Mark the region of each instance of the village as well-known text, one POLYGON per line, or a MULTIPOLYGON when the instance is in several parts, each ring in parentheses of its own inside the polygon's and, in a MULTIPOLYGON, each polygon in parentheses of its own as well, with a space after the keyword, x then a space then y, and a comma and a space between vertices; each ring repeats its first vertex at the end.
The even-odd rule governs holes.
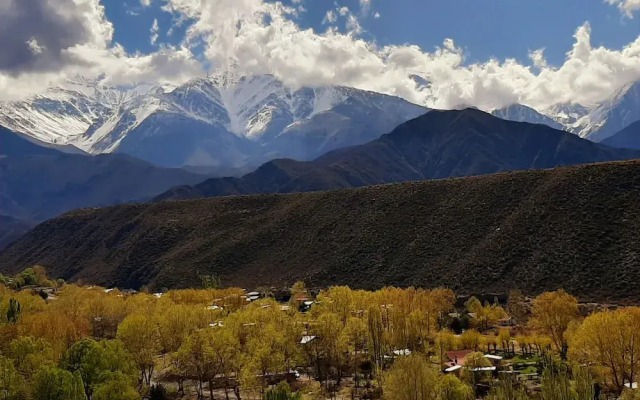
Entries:
MULTIPOLYGON (((638 308, 579 303, 577 299, 561 290, 529 298, 518 291, 496 296, 457 296, 449 289, 385 288, 374 292, 338 287, 310 290, 301 281, 284 291, 261 287, 253 291, 237 288, 209 288, 150 292, 71 284, 47 279, 45 269, 38 267, 3 281, 7 286, 0 286, 1 323, 0 364, 7 374, 0 374, 0 388, 17 398, 58 399, 36 395, 48 386, 68 383, 70 391, 81 386, 77 396, 58 398, 99 399, 337 399, 460 400, 482 398, 495 400, 554 399, 586 400, 612 398, 635 399, 640 365, 634 352, 640 345, 636 329, 640 326, 640 312, 638 308)), ((203 279, 203 286, 218 283, 203 279)))

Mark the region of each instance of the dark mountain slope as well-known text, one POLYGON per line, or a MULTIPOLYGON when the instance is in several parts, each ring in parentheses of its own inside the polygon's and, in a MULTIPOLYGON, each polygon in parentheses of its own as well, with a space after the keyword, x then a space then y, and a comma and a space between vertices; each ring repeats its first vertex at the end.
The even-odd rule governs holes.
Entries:
POLYGON ((640 149, 640 120, 627 127, 616 134, 602 141, 603 144, 613 147, 619 148, 636 149, 640 149))
POLYGON ((25 221, 17 219, 12 217, 0 215, 0 249, 2 249, 13 242, 21 237, 35 226, 35 224, 25 221))
POLYGON ((10 131, 0 127, 0 214, 23 220, 29 225, 32 221, 41 221, 79 207, 97 207, 137 200, 147 200, 167 189, 179 184, 192 184, 202 180, 204 176, 177 169, 160 168, 126 155, 104 155, 93 157, 86 155, 64 153, 57 150, 41 146, 10 131))
POLYGON ((38 155, 55 155, 60 153, 56 150, 38 145, 7 129, 0 126, 0 156, 15 156, 38 155))
POLYGON ((415 180, 480 175, 515 170, 549 168, 566 165, 640 158, 640 151, 614 149, 582 139, 572 134, 556 130, 544 125, 508 121, 497 118, 474 108, 460 111, 434 111, 401 125, 392 132, 370 143, 333 152, 307 163, 284 160, 273 161, 240 179, 212 179, 191 187, 180 187, 158 196, 155 200, 183 199, 254 193, 282 193, 324 190, 415 180))
POLYGON ((198 274, 219 274, 225 284, 252 287, 265 284, 286 285, 301 279, 312 285, 346 284, 361 288, 378 288, 385 285, 449 286, 460 293, 503 292, 516 287, 533 294, 562 287, 586 300, 640 300, 640 162, 635 161, 499 174, 487 176, 419 182, 303 194, 246 196, 121 206, 95 210, 79 210, 43 223, 0 254, 0 271, 10 274, 35 263, 45 265, 55 277, 85 280, 108 286, 138 287, 149 282, 157 287, 198 285, 198 274))

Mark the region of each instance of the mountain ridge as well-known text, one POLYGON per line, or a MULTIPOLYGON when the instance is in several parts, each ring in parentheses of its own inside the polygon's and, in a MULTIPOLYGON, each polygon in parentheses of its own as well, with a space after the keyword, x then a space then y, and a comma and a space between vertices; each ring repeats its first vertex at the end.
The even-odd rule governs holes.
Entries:
POLYGON ((434 110, 425 115, 404 123, 391 132, 367 144, 333 151, 311 162, 298 162, 291 160, 278 160, 267 163, 242 178, 218 179, 207 180, 195 186, 175 188, 156 197, 153 201, 258 193, 283 193, 325 190, 416 180, 478 175, 505 171, 538 168, 550 168, 564 165, 640 158, 640 152, 631 150, 609 148, 580 138, 567 132, 558 131, 544 125, 507 121, 475 109, 466 109, 458 111, 446 111, 434 110))
POLYGON ((205 78, 197 78, 178 87, 144 86, 122 89, 105 87, 93 81, 70 82, 64 86, 22 102, 5 102, 0 104, 0 124, 10 129, 56 145, 72 144, 92 154, 120 152, 166 167, 209 167, 241 168, 261 164, 274 158, 287 157, 306 160, 315 158, 328 151, 373 140, 402 122, 424 113, 426 109, 396 97, 339 86, 291 89, 270 75, 241 77, 213 74, 205 78))
POLYGON ((639 301, 640 257, 636 247, 640 237, 640 160, 495 174, 475 177, 413 182, 315 193, 238 196, 77 210, 43 223, 0 253, 0 271, 11 274, 34 264, 44 265, 53 276, 72 280, 79 279, 111 287, 187 287, 199 283, 199 274, 216 274, 225 284, 250 288, 263 285, 286 286, 300 280, 316 286, 349 285, 355 288, 373 289, 388 285, 430 287, 447 286, 462 294, 503 293, 516 288, 532 295, 562 288, 587 301, 639 301))

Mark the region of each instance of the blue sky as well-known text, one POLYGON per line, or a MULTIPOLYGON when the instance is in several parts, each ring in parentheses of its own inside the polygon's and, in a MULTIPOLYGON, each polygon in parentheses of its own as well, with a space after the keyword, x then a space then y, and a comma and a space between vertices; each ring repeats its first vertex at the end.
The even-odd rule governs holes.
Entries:
MULTIPOLYGON (((545 47, 545 55, 551 64, 557 65, 563 62, 574 41, 572 36, 577 28, 588 21, 592 28, 592 44, 617 49, 634 40, 640 32, 640 18, 628 18, 616 8, 599 0, 466 0, 372 0, 371 12, 366 15, 359 13, 360 5, 358 0, 325 1, 309 0, 302 3, 307 11, 300 14, 294 21, 302 28, 312 28, 317 32, 324 32, 328 26, 322 23, 328 10, 344 6, 354 11, 365 31, 362 35, 382 46, 392 44, 415 44, 426 50, 440 46, 445 38, 453 38, 457 45, 464 48, 467 62, 481 62, 493 57, 500 59, 514 58, 524 63, 530 63, 528 56, 530 51, 545 47), (373 16, 376 12, 380 14, 379 19, 373 16)), ((162 11, 160 1, 143 8, 139 0, 101 0, 105 6, 107 17, 115 26, 114 40, 122 45, 130 52, 150 53, 157 48, 149 42, 149 30, 155 18, 159 21, 160 31, 159 42, 177 45, 183 38, 187 23, 175 29, 170 37, 166 32, 173 26, 174 18, 170 13, 162 11)), ((344 30, 344 25, 337 23, 338 27, 344 30)))

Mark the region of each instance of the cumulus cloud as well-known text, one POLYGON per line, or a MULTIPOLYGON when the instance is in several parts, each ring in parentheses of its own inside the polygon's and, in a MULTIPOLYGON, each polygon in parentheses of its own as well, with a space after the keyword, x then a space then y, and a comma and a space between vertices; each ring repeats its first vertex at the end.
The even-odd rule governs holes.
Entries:
POLYGON ((105 17, 104 9, 99 0, 6 0, 0 3, 0 55, 0 99, 18 99, 44 90, 48 86, 82 74, 90 78, 100 78, 104 83, 125 84, 142 81, 169 81, 181 82, 203 71, 201 65, 195 60, 191 51, 185 47, 164 47, 155 53, 147 55, 129 55, 119 44, 112 44, 114 27, 105 17))
MULTIPOLYGON (((438 108, 452 108, 471 105, 488 110, 505 106, 518 102, 543 110, 555 104, 576 102, 585 105, 593 105, 627 83, 640 79, 640 37, 619 51, 591 45, 591 27, 586 23, 576 30, 574 45, 562 66, 549 66, 541 49, 530 53, 534 66, 525 65, 514 59, 500 60, 493 59, 480 63, 466 64, 463 50, 451 39, 446 39, 442 45, 430 52, 413 45, 398 45, 379 47, 374 43, 363 39, 353 29, 343 34, 333 27, 322 33, 300 28, 290 17, 292 10, 284 5, 260 0, 168 0, 167 10, 195 21, 188 31, 188 42, 205 44, 205 57, 217 66, 240 65, 245 73, 272 73, 291 86, 338 84, 400 96, 417 103, 438 108)), ((352 15, 348 9, 338 10, 341 15, 352 15)))
POLYGON ((606 3, 617 6, 624 14, 630 18, 634 18, 633 17, 634 12, 640 10, 640 0, 605 0, 606 3))

